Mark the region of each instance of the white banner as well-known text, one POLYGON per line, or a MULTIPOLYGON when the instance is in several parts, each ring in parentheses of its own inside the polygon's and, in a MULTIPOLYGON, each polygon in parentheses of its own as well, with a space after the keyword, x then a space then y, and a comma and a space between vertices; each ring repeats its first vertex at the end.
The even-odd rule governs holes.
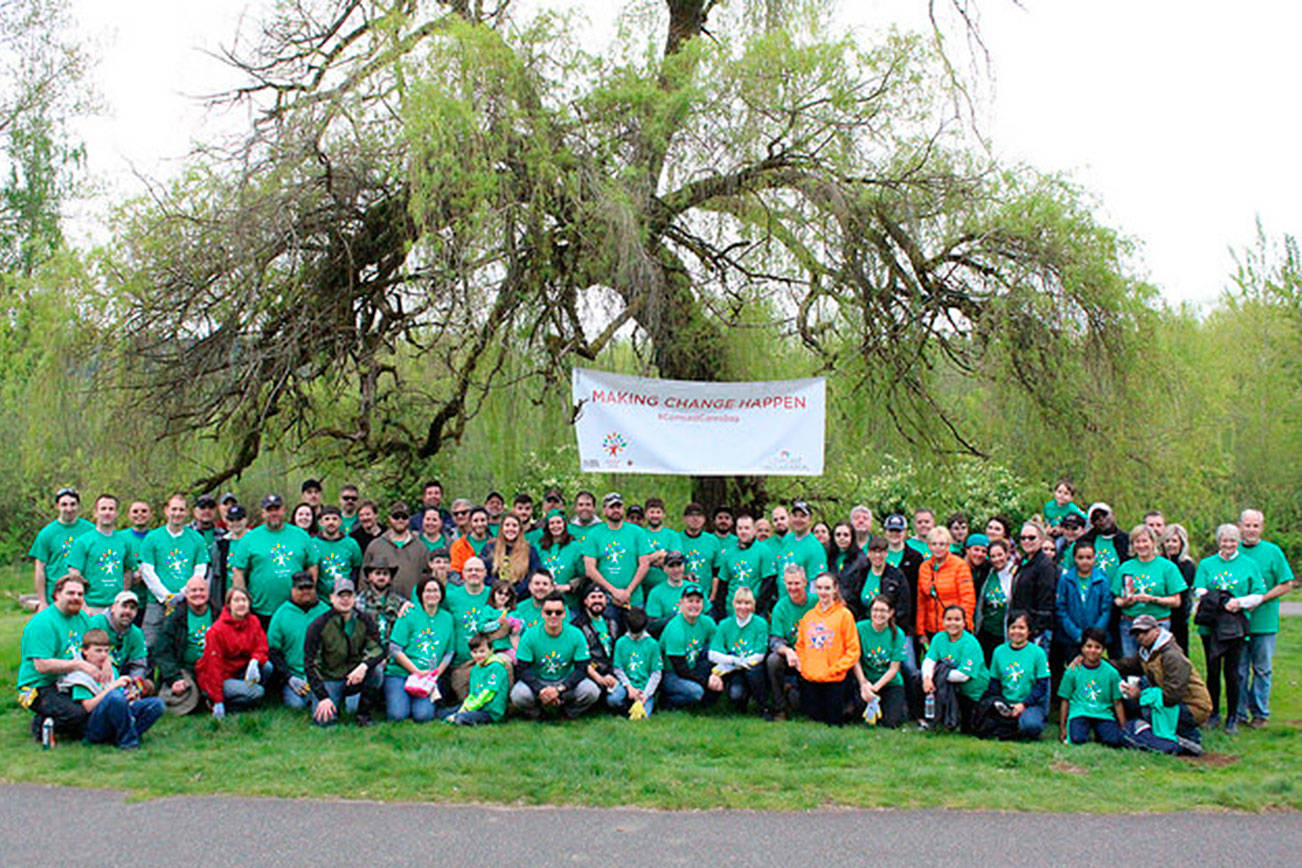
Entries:
POLYGON ((621 375, 576 368, 573 372, 573 402, 580 408, 575 422, 581 470, 588 472, 652 473, 690 475, 822 475, 824 465, 825 417, 825 378, 782 381, 734 383, 663 380, 621 375))

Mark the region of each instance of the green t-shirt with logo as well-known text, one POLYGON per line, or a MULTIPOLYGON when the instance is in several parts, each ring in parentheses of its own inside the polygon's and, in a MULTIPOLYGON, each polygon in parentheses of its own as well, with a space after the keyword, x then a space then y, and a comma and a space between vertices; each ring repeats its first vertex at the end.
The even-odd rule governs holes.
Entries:
POLYGON ((1096 558, 1096 567, 1104 573, 1110 584, 1115 582, 1118 576, 1121 562, 1113 537, 1099 535, 1094 539, 1096 558))
MULTIPOLYGON (((1240 553, 1230 560, 1226 560, 1217 553, 1203 559, 1198 563, 1193 585, 1194 589, 1219 590, 1227 591, 1234 597, 1265 593, 1266 587, 1259 567, 1252 558, 1240 553)), ((1210 628, 1199 625, 1198 630, 1199 635, 1204 636, 1210 635, 1210 628)))
POLYGON ((332 593, 336 581, 342 578, 353 578, 363 563, 363 554, 357 540, 347 535, 335 540, 329 540, 319 537, 312 539, 312 561, 318 565, 318 593, 323 599, 332 593))
POLYGON ((645 633, 639 638, 635 639, 629 635, 622 636, 616 641, 613 659, 613 667, 622 670, 632 686, 640 690, 645 689, 652 673, 662 671, 663 665, 659 643, 651 636, 645 633))
MULTIPOLYGON (((304 677, 304 646, 307 629, 315 619, 330 609, 329 605, 320 600, 312 607, 305 611, 290 600, 281 605, 272 617, 267 630, 267 640, 269 647, 279 650, 284 657, 290 675, 304 677)), ((189 618, 194 619, 194 614, 190 613, 189 618)), ((198 650, 202 653, 202 645, 198 650)))
POLYGON ((67 568, 75 569, 86 579, 85 604, 94 607, 109 607, 118 593, 125 589, 125 572, 135 569, 129 531, 119 531, 106 535, 96 529, 75 539, 67 560, 67 568))
MULTIPOLYGON (((870 619, 864 619, 856 623, 858 635, 860 640, 861 666, 870 683, 875 683, 883 677, 892 662, 902 663, 905 658, 905 635, 899 627, 891 627, 877 632, 870 619)), ((886 686, 903 686, 903 678, 898 670, 886 686)))
POLYGON ((680 534, 680 546, 685 559, 685 577, 689 580, 694 577, 701 586, 704 593, 708 595, 717 569, 717 560, 720 549, 718 538, 712 534, 703 532, 694 538, 685 531, 680 534))
POLYGON ((781 598, 774 607, 770 620, 770 635, 779 637, 789 646, 794 648, 796 642, 799 622, 802 617, 814 607, 817 601, 815 595, 807 594, 805 604, 796 604, 788 597, 781 598))
POLYGON ((583 555, 583 545, 575 539, 563 546, 553 545, 547 548, 538 548, 542 565, 552 573, 556 585, 572 585, 587 575, 583 555))
POLYGON ((1038 679, 1050 677, 1047 656, 1042 648, 1030 642, 1017 650, 1007 643, 1000 644, 993 652, 990 666, 991 676, 998 679, 1002 688, 1003 699, 1010 704, 1022 703, 1029 697, 1038 679))
POLYGON ((483 625, 496 619, 500 613, 489 605, 491 590, 486 584, 479 593, 471 594, 463 585, 447 585, 442 607, 447 609, 452 618, 454 631, 454 665, 458 665, 468 660, 472 659, 468 643, 470 638, 479 632, 483 625))
MULTIPOLYGON (((1122 564, 1112 582, 1112 590, 1115 597, 1143 593, 1159 597, 1179 594, 1188 588, 1177 566, 1166 558, 1159 556, 1145 563, 1136 558, 1131 558, 1122 564)), ((1173 609, 1153 603, 1140 602, 1121 609, 1123 616, 1132 619, 1143 614, 1151 615, 1158 619, 1169 619, 1173 609)))
POLYGON ((686 582, 680 583, 676 586, 669 582, 665 582, 651 591, 647 597, 645 610, 649 619, 655 619, 669 617, 676 613, 686 582))
MULTIPOLYGON (((389 637, 390 644, 398 645, 414 665, 421 671, 430 671, 436 668, 446 653, 453 648, 455 632, 452 615, 440 607, 432 617, 423 607, 417 606, 410 609, 407 614, 397 620, 389 637)), ((386 669, 386 675, 406 677, 409 672, 391 658, 386 669)))
POLYGON ((680 612, 666 626, 660 640, 663 655, 667 657, 685 656, 688 668, 694 668, 699 657, 707 651, 716 628, 714 620, 706 614, 701 614, 694 623, 689 624, 686 618, 680 612))
POLYGON ((74 541, 82 535, 95 530, 95 525, 83 518, 78 518, 73 523, 65 525, 56 519, 48 524, 39 532, 27 556, 45 564, 46 584, 46 603, 53 600, 53 585, 68 572, 68 560, 74 541))
POLYGON ((574 520, 571 520, 568 525, 568 529, 571 536, 577 541, 582 544, 586 541, 586 536, 590 531, 599 526, 604 526, 604 521, 595 518, 591 524, 581 524, 574 520))
MULTIPOLYGON (((206 645, 206 633, 215 620, 212 611, 197 615, 187 607, 186 643, 181 662, 183 666, 193 667, 202 656, 206 645)), ((300 649, 300 660, 302 654, 300 649)))
POLYGON ((147 659, 148 653, 142 629, 132 623, 125 632, 119 633, 112 629, 110 613, 105 612, 90 617, 88 629, 102 629, 108 634, 110 641, 110 656, 115 666, 120 670, 132 661, 147 659))
MULTIPOLYGON (((613 530, 604 522, 589 529, 584 542, 583 555, 596 559, 598 572, 614 587, 622 590, 629 586, 637 572, 639 559, 649 553, 644 530, 626 521, 613 530)), ((640 606, 644 597, 640 583, 630 599, 630 605, 640 606)))
POLYGON ((710 641, 709 650, 744 657, 749 657, 756 654, 766 654, 769 634, 768 621, 757 615, 753 615, 744 627, 740 626, 736 617, 727 617, 719 623, 710 641))
MULTIPOLYGON (((648 552, 652 553, 660 551, 681 551, 682 542, 680 533, 676 530, 663 525, 656 530, 644 529, 648 552)), ((661 567, 651 566, 641 585, 648 594, 657 586, 667 581, 667 575, 661 567)))
POLYGON ((182 591, 186 583, 195 573, 196 567, 210 562, 209 550, 200 534, 188 525, 174 537, 165 525, 149 532, 142 544, 140 559, 141 563, 150 565, 169 593, 178 593, 182 591))
POLYGON ((1082 509, 1072 501, 1064 505, 1060 505, 1052 498, 1044 504, 1042 512, 1045 519, 1049 526, 1056 527, 1060 525, 1062 520, 1068 515, 1073 514, 1087 521, 1088 517, 1082 509))
MULTIPOLYGON (((1272 590, 1279 585, 1294 579, 1294 573, 1285 555, 1278 545, 1262 539, 1257 545, 1240 544, 1240 553, 1251 558, 1261 571, 1266 591, 1272 590)), ((1279 629, 1279 597, 1261 604, 1249 613, 1249 632, 1255 634, 1266 634, 1277 633, 1279 629)))
POLYGON ((230 567, 244 571, 245 581, 252 600, 252 611, 265 615, 272 614, 289 599, 293 574, 305 570, 313 564, 312 540, 305 531, 295 526, 285 525, 273 532, 264 524, 245 534, 235 545, 231 553, 230 567))
POLYGON ((565 681, 576 666, 586 664, 590 659, 590 652, 582 632, 571 624, 565 623, 558 636, 553 637, 541 626, 530 629, 521 636, 516 653, 516 659, 521 665, 533 665, 539 679, 548 682, 565 681))
POLYGON ((800 565, 805 571, 807 587, 811 587, 816 577, 827 569, 825 548, 811 532, 798 539, 794 533, 789 533, 775 550, 774 571, 777 578, 779 599, 785 599, 787 595, 784 582, 785 570, 788 564, 800 565))
POLYGON ((60 675, 38 672, 32 662, 36 659, 72 660, 79 649, 85 631, 90 628, 90 619, 83 611, 71 616, 65 616, 55 605, 50 605, 33 616, 23 628, 20 645, 21 660, 16 681, 18 687, 40 687, 56 683, 60 675))
POLYGON ((1120 687, 1121 680, 1117 669, 1109 662, 1102 659, 1097 667, 1091 668, 1082 663, 1069 667, 1064 671, 1057 695, 1068 700, 1068 720, 1080 717, 1115 720, 1114 703, 1122 698, 1120 687))
POLYGON ((499 721, 505 716, 508 694, 508 675, 504 665, 497 656, 492 656, 484 663, 473 666, 470 670, 468 696, 476 696, 486 691, 492 694, 492 698, 480 710, 487 712, 493 721, 499 721))
POLYGON ((946 660, 959 671, 969 676, 968 680, 960 684, 959 689, 964 696, 978 701, 984 693, 989 681, 989 675, 984 663, 984 653, 977 639, 970 632, 964 631, 958 641, 952 641, 947 633, 942 631, 933 636, 925 658, 935 661, 946 660))
POLYGON ((774 575, 771 551, 768 547, 753 543, 745 549, 735 546, 720 552, 717 559, 719 578, 727 583, 725 607, 729 615, 734 612, 733 597, 740 586, 749 588, 758 602, 763 579, 774 575))
POLYGON ((1003 637, 1008 600, 998 573, 992 570, 983 584, 978 605, 981 616, 980 632, 992 636, 1003 637))

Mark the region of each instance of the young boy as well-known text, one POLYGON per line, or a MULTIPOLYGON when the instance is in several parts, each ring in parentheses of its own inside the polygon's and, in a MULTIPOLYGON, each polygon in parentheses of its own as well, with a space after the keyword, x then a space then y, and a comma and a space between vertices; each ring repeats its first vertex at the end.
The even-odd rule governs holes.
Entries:
POLYGON ((1049 527, 1049 534, 1056 539, 1062 533, 1061 522, 1068 514, 1074 514, 1083 519, 1088 519, 1084 512, 1074 501, 1076 493, 1076 487, 1071 480, 1064 478, 1058 481, 1054 488, 1052 498, 1045 503, 1043 510, 1043 516, 1049 527))
POLYGON ((89 716, 83 739, 88 743, 113 743, 122 749, 133 749, 139 747, 141 735, 164 714, 164 702, 157 697, 129 700, 128 691, 136 692, 132 679, 118 675, 110 659, 111 644, 108 635, 103 629, 87 630, 82 639, 82 656, 85 661, 100 669, 99 675, 94 677, 80 671, 68 674, 62 683, 70 684, 72 700, 79 701, 89 716))
POLYGON ((1073 744, 1086 744, 1092 732, 1099 742, 1110 747, 1123 747, 1125 743, 1123 731, 1126 719, 1121 697, 1119 673, 1112 664, 1102 659, 1108 636, 1101 628, 1091 626, 1082 630, 1081 662, 1067 668, 1063 675, 1058 694, 1061 699, 1060 716, 1060 734, 1063 741, 1073 744))
POLYGON ((650 716, 653 710, 655 692, 659 686, 663 664, 659 643, 647 633, 648 617, 643 609, 636 607, 629 610, 625 617, 628 632, 615 641, 613 655, 613 673, 619 684, 607 694, 607 706, 618 711, 629 710, 632 717, 632 704, 640 702, 644 716, 650 716))
POLYGON ((468 695, 462 705, 445 718, 446 722, 458 725, 474 725, 499 723, 505 715, 509 687, 507 669, 501 658, 493 652, 491 639, 485 633, 477 633, 468 640, 473 665, 470 669, 468 695))

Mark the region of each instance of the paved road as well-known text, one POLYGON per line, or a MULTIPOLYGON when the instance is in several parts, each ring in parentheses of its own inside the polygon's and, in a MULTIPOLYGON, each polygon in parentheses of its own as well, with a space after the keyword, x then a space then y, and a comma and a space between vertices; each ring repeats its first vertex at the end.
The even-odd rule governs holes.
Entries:
POLYGON ((363 864, 394 865, 469 864, 478 866, 607 865, 797 865, 836 866, 980 863, 1188 865, 1297 865, 1302 846, 1302 814, 1059 815, 976 812, 835 810, 796 814, 451 806, 215 797, 177 797, 130 803, 121 792, 55 788, 30 785, 4 785, 0 787, 0 863, 7 865, 195 865, 219 863, 241 865, 363 864), (54 839, 33 832, 62 822, 79 831, 54 839))

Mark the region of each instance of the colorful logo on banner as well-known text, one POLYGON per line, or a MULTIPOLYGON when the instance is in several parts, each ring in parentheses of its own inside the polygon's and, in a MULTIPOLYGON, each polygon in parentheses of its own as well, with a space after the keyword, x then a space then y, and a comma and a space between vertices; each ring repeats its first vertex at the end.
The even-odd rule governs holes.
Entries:
POLYGON ((623 450, 627 448, 627 442, 618 432, 611 432, 605 436, 602 442, 605 449, 610 457, 617 457, 623 450))

